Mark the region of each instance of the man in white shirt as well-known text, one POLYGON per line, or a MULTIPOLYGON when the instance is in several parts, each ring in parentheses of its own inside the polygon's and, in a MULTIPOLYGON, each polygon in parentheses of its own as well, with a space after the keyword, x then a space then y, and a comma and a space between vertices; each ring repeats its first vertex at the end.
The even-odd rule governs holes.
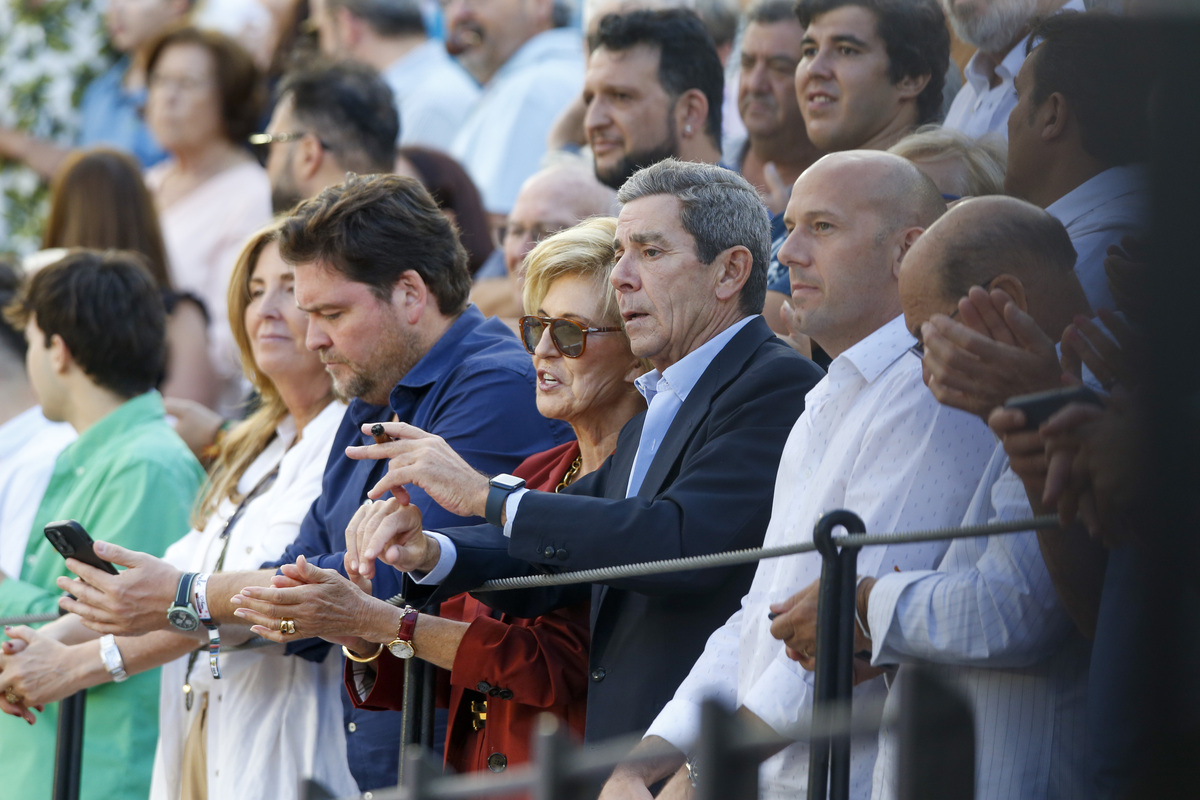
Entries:
MULTIPOLYGON (((902 665, 890 687, 887 705, 897 702, 911 663, 931 666, 971 704, 975 725, 975 797, 990 800, 1086 797, 1085 693, 1090 647, 1073 625, 1041 553, 1056 556, 1065 534, 1053 530, 1040 536, 1033 532, 954 540, 936 570, 914 570, 861 579, 856 593, 857 612, 864 625, 856 631, 856 651, 871 651, 873 665, 902 665)), ((1009 296, 1051 340, 1059 338, 1076 314, 1089 312, 1084 294, 1073 272, 1074 252, 1063 226, 1047 213, 1013 197, 990 197, 964 201, 931 227, 906 256, 898 279, 906 326, 921 340, 921 327, 932 316, 953 314, 971 287, 986 285, 1009 296)), ((1013 472, 1002 447, 998 445, 961 524, 969 525, 1028 518, 1033 514, 1022 480, 1013 472)), ((815 645, 816 595, 815 584, 773 623, 772 632, 797 652, 815 645)), ((885 725, 875 769, 873 798, 895 797, 897 733, 885 725)), ((972 294, 985 310, 992 301, 977 288, 972 294)), ((964 313, 977 307, 969 300, 964 313)))
MULTIPOLYGON (((923 231, 946 210, 937 188, 909 162, 881 151, 855 151, 825 156, 798 179, 784 217, 790 235, 779 252, 791 275, 794 304, 801 329, 833 357, 828 376, 805 397, 806 409, 784 445, 764 547, 809 540, 819 515, 843 507, 861 516, 868 531, 921 529, 959 522, 995 443, 983 422, 937 404, 923 385, 919 359, 909 350, 915 342, 903 325, 897 282, 901 261, 923 231)), ((618 767, 607 788, 611 797, 644 797, 645 787, 675 770, 661 797, 690 796, 689 770, 704 774, 704 765, 691 762, 675 771, 696 735, 700 702, 713 695, 780 732, 811 717, 812 679, 770 634, 769 610, 818 578, 822 559, 810 553, 760 562, 742 607, 716 632, 671 701, 656 718, 640 748, 661 747, 663 739, 681 751, 676 759, 664 759, 646 768, 618 767)), ((807 785, 808 745, 794 744, 766 762, 759 774, 762 797, 796 797, 807 785)), ((935 566, 946 546, 926 544, 865 548, 858 558, 859 571, 868 575, 935 566)), ((876 748, 874 741, 860 740, 853 745, 851 791, 855 798, 869 795, 876 748)), ((881 700, 886 690, 881 679, 863 681, 855 690, 855 702, 881 700)))
POLYGON ((1120 18, 1105 15, 1062 13, 1040 22, 1030 34, 1036 44, 1014 80, 1018 99, 1008 119, 1009 143, 1005 191, 1046 209, 1066 226, 1078 255, 1075 269, 1093 309, 1115 307, 1103 265, 1108 248, 1145 228, 1150 205, 1146 177, 1140 163, 1148 158, 1149 96, 1155 81, 1149 41, 1120 18))
POLYGON ((447 28, 447 49, 458 55, 483 87, 481 98, 454 138, 441 146, 462 164, 478 188, 484 205, 496 229, 503 223, 502 217, 510 210, 522 182, 538 169, 551 127, 561 111, 577 97, 583 82, 583 58, 579 32, 569 28, 570 9, 551 0, 449 0, 443 7, 447 28))
MULTIPOLYGON (((68 423, 48 421, 43 414, 29 382, 25 364, 26 343, 23 332, 0 317, 0 572, 10 575, 20 575, 37 506, 48 484, 58 455, 63 448, 77 437, 74 429, 68 423)), ((0 261, 0 311, 15 298, 19 280, 14 268, 0 261)))
POLYGON ((429 38, 419 4, 414 0, 313 0, 311 18, 317 31, 321 52, 333 57, 354 59, 376 69, 392 89, 400 117, 399 145, 421 145, 443 150, 457 133, 478 100, 480 90, 470 75, 449 56, 442 44, 429 38))
POLYGON ((1085 11, 1084 0, 945 0, 941 1, 958 39, 979 48, 963 69, 964 83, 947 112, 943 125, 974 137, 992 133, 1007 137, 1007 119, 1017 100, 1013 81, 1027 55, 1028 25, 1033 17, 1047 15, 1058 10, 1085 11))

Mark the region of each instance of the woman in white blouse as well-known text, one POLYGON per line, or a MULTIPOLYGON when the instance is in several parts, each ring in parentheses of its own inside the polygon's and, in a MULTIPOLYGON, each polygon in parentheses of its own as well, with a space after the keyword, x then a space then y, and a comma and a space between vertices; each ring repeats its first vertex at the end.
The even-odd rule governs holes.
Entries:
MULTIPOLYGON (((213 677, 205 626, 193 633, 159 632, 140 637, 98 639, 71 614, 37 632, 15 628, 0 663, 5 678, 30 706, 55 701, 82 689, 163 664, 159 736, 151 798, 193 800, 208 798, 296 798, 299 779, 311 775, 342 796, 358 791, 346 763, 340 696, 342 673, 339 658, 317 663, 286 655, 282 646, 231 648, 232 639, 226 631, 216 660, 220 678, 213 677)), ((167 551, 166 559, 187 572, 252 569, 278 556, 296 536, 309 506, 320 492, 323 469, 345 406, 333 398, 330 380, 317 355, 304 346, 308 320, 293 301, 291 268, 279 257, 276 224, 255 234, 236 263, 228 295, 233 332, 246 374, 261 396, 258 408, 225 437, 197 506, 193 529, 167 551)))

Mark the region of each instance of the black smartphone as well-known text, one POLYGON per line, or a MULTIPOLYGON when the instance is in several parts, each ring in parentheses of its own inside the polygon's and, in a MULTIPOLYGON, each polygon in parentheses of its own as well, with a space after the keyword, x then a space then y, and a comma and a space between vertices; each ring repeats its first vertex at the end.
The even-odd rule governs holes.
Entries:
POLYGON ((1005 409, 1018 409, 1024 412, 1026 421, 1025 429, 1036 429, 1067 404, 1073 403, 1084 403, 1102 407, 1103 404, 1098 394, 1086 386, 1080 385, 1012 397, 1003 404, 1005 409))
POLYGON ((65 558, 73 558, 101 570, 114 575, 119 573, 111 563, 100 558, 94 553, 93 540, 80 523, 74 520, 49 522, 44 528, 44 535, 59 553, 65 558))

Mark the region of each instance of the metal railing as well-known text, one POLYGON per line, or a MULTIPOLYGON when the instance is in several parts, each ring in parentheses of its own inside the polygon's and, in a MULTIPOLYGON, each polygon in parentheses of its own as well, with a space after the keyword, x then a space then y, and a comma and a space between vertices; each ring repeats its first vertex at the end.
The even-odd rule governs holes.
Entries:
MULTIPOLYGON (((857 552, 861 547, 945 540, 1058 528, 1058 521, 1053 515, 1007 522, 888 534, 868 534, 860 518, 847 510, 826 513, 816 524, 813 541, 772 548, 758 548, 607 568, 488 581, 479 591, 496 591, 603 580, 746 563, 816 550, 823 559, 818 622, 812 725, 772 738, 750 730, 732 712, 711 701, 704 704, 694 752, 707 767, 697 785, 697 800, 756 797, 758 763, 792 741, 810 741, 808 800, 847 800, 849 793, 850 745, 853 735, 876 735, 879 709, 854 716, 851 704, 857 552), (840 526, 848 533, 834 536, 840 526)), ((531 763, 497 774, 442 775, 441 758, 415 743, 428 740, 432 722, 432 676, 423 676, 407 694, 399 787, 371 792, 372 800, 442 800, 530 795, 537 800, 562 800, 594 796, 599 784, 618 764, 625 763, 637 738, 585 748, 575 746, 554 718, 548 715, 538 724, 531 763)), ((905 668, 912 676, 900 703, 905 736, 901 737, 900 800, 970 797, 973 790, 973 734, 970 706, 918 667, 905 668), (937 724, 927 724, 930 712, 936 715, 937 724)), ((54 800, 77 800, 79 784, 84 694, 80 693, 61 702, 54 800)), ((329 800, 334 797, 314 781, 302 782, 301 800, 329 800)), ((57 615, 0 619, 3 624, 32 624, 53 620, 57 615)), ((423 664, 408 665, 413 673, 427 671, 423 664)))

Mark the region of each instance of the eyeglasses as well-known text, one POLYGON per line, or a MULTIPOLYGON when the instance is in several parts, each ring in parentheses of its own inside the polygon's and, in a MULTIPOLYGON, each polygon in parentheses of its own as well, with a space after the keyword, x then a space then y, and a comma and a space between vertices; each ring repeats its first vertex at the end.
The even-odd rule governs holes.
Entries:
POLYGON ((560 354, 568 358, 577 358, 583 355, 588 333, 604 333, 621 331, 622 327, 587 327, 578 322, 568 319, 527 315, 521 317, 519 321, 522 341, 527 352, 533 354, 542 337, 544 330, 549 327, 551 341, 560 354))
MULTIPOLYGON (((914 345, 909 348, 909 352, 915 355, 918 359, 923 359, 925 354, 923 341, 918 340, 914 345)), ((993 277, 980 286, 986 290, 990 290, 992 283, 1000 276, 998 275, 993 277)), ((952 320, 958 315, 959 311, 957 306, 947 317, 952 320)))
MULTIPOLYGON (((310 134, 307 132, 290 132, 286 133, 259 133, 251 134, 248 138, 249 145, 264 147, 274 143, 282 143, 299 140, 310 134)), ((327 143, 318 138, 318 142, 323 149, 327 150, 331 149, 327 143)))

